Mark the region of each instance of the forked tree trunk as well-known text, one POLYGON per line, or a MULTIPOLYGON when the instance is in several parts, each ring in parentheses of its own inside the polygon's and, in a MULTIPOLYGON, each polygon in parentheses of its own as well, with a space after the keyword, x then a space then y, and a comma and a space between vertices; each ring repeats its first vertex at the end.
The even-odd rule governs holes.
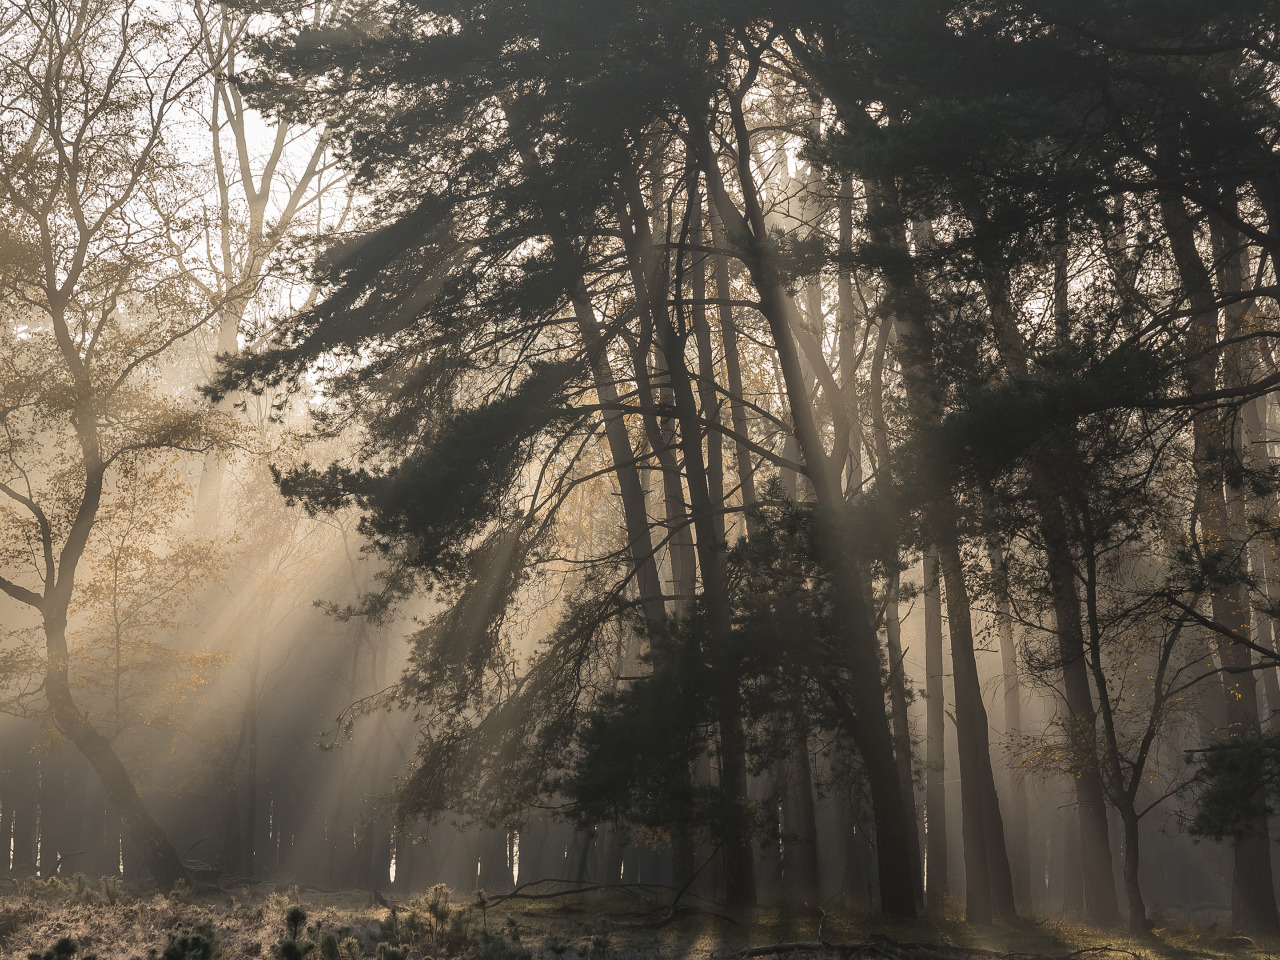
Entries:
MULTIPOLYGON (((891 916, 913 917, 916 913, 910 839, 915 817, 910 815, 911 798, 902 796, 889 722, 885 714, 880 649, 866 601, 865 582, 844 545, 821 524, 816 548, 833 579, 836 626, 847 643, 844 652, 852 716, 857 717, 848 730, 864 760, 876 827, 882 910, 891 916)), ((789 324, 789 298, 771 254, 764 217, 750 164, 750 137, 741 114, 741 104, 731 105, 739 157, 738 177, 748 212, 744 217, 727 191, 709 143, 705 117, 690 114, 695 158, 706 179, 708 191, 730 238, 739 247, 761 300, 760 306, 771 332, 795 426, 798 445, 809 469, 820 509, 837 511, 845 505, 838 474, 833 475, 805 388, 803 373, 789 324)))

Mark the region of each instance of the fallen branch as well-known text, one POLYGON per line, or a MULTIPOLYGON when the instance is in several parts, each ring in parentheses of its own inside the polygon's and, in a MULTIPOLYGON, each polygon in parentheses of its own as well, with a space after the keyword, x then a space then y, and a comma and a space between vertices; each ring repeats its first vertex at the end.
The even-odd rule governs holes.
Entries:
POLYGON ((696 880, 706 866, 714 859, 721 849, 722 844, 718 844, 704 860, 691 874, 687 879, 675 892, 671 902, 670 909, 667 915, 658 925, 662 926, 677 919, 680 913, 680 901, 696 880))
POLYGON ((485 906, 492 906, 513 899, 541 900, 605 890, 620 890, 626 892, 650 893, 654 891, 669 889, 668 885, 636 883, 599 883, 548 878, 525 882, 510 892, 484 899, 485 906), (545 884, 577 884, 572 889, 551 891, 543 893, 531 893, 521 892, 528 888, 539 886, 545 884))

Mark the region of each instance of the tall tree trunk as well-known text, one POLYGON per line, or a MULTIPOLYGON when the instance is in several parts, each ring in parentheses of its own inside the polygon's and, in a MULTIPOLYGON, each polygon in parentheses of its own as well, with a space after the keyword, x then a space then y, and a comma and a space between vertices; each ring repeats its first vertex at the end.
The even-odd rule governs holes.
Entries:
MULTIPOLYGON (((904 796, 913 796, 912 748, 907 699, 907 686, 901 637, 899 552, 895 543, 892 555, 886 561, 885 633, 888 658, 888 689, 891 721, 901 789, 904 796)), ((886 319, 880 325, 870 375, 869 403, 875 452, 875 475, 877 484, 883 489, 892 489, 888 430, 884 412, 884 368, 893 323, 886 319)), ((921 864, 918 828, 911 833, 913 863, 921 864)), ((917 899, 923 904, 923 870, 916 881, 917 899)))
MULTIPOLYGON (((1165 197, 1160 204, 1173 256, 1192 309, 1188 368, 1190 393, 1210 393, 1218 388, 1219 317, 1212 279, 1195 245, 1195 228, 1181 198, 1165 197)), ((1193 465, 1197 476, 1201 550, 1227 570, 1240 569, 1240 558, 1231 554, 1244 550, 1235 534, 1239 523, 1229 503, 1224 483, 1227 460, 1233 455, 1234 435, 1222 410, 1212 407, 1197 413, 1193 423, 1193 465)), ((1233 922, 1248 934, 1274 935, 1280 932, 1280 914, 1277 910, 1271 863, 1269 828, 1266 816, 1258 816, 1235 836, 1232 893, 1233 922)), ((1255 674, 1250 672, 1251 652, 1245 645, 1215 637, 1223 668, 1222 679, 1228 735, 1251 736, 1260 731, 1255 674)), ((1249 606, 1242 578, 1211 591, 1213 619, 1242 637, 1250 634, 1249 606)), ((1228 273, 1240 269, 1224 263, 1220 279, 1241 288, 1241 279, 1228 273)), ((1236 364, 1229 362, 1224 371, 1227 386, 1238 386, 1236 364)), ((1219 247, 1235 246, 1221 241, 1219 247)))
MULTIPOLYGON (((971 922, 986 922, 1015 915, 1012 880, 990 755, 988 721, 976 663, 970 601, 961 552, 957 503, 943 477, 928 478, 930 500, 925 507, 929 537, 937 546, 948 611, 953 664, 966 880, 966 914, 971 922)), ((901 358, 909 412, 917 425, 936 423, 938 387, 933 368, 933 352, 928 295, 918 285, 910 259, 905 223, 897 208, 894 184, 867 184, 868 203, 879 226, 873 233, 901 262, 899 268, 888 275, 890 311, 903 343, 901 358)))
POLYGON ((1086 501, 1080 508, 1081 533, 1079 538, 1084 561, 1085 606, 1087 611, 1089 664, 1097 694, 1102 731, 1104 736, 1100 759, 1105 766, 1104 786, 1108 788, 1109 798, 1120 816, 1123 830, 1124 858, 1122 881, 1127 900, 1129 929, 1135 936, 1148 937, 1152 928, 1147 916, 1138 873, 1140 853, 1139 815, 1136 804, 1138 789, 1145 778, 1146 760, 1158 729, 1158 721, 1163 709, 1164 683, 1172 642, 1167 641, 1154 674, 1152 700, 1146 731, 1140 747, 1122 762, 1121 753, 1121 730, 1115 714, 1109 681, 1102 655, 1103 634, 1099 609, 1098 590, 1099 580, 1097 559, 1099 546, 1093 527, 1092 513, 1086 501))
MULTIPOLYGON (((1240 449, 1248 456, 1250 451, 1262 451, 1249 456, 1254 468, 1270 466, 1272 459, 1268 451, 1267 409, 1269 398, 1264 396, 1245 405, 1242 411, 1242 421, 1245 437, 1240 449)), ((1249 542, 1249 563, 1251 576, 1260 584, 1262 597, 1272 605, 1280 598, 1275 579, 1278 574, 1275 549, 1261 538, 1254 537, 1249 542)), ((1273 651, 1277 650, 1275 623, 1267 605, 1255 605, 1252 612, 1254 642, 1265 649, 1273 651)), ((1265 667, 1260 673, 1268 711, 1272 718, 1272 726, 1280 717, 1280 667, 1265 667)), ((1268 522, 1275 522, 1277 503, 1273 494, 1265 505, 1268 522)))
MULTIPOLYGON (((1068 462, 1069 454, 1053 439, 1032 463, 1031 491, 1037 510, 1056 622, 1056 633, 1067 711, 1066 736, 1072 752, 1082 849, 1085 919, 1104 925, 1120 919, 1107 820, 1105 793, 1098 759, 1096 711, 1090 690, 1081 609, 1071 539, 1063 505, 1068 493, 1061 484, 1059 466, 1068 462)), ((986 259, 981 261, 983 290, 990 309, 1002 362, 1011 373, 1026 374, 1030 363, 1025 343, 1017 323, 1009 293, 1010 278, 1005 266, 986 259)), ((1055 280, 1055 290, 1065 297, 1065 286, 1055 280)), ((1058 271, 1065 274, 1065 260, 1059 260, 1058 271)), ((1066 310, 1065 300, 1060 300, 1056 309, 1066 310)))
POLYGON ((248 877, 256 877, 258 868, 259 779, 258 770, 259 748, 259 678, 263 638, 259 637, 251 659, 249 681, 242 719, 245 740, 246 758, 245 784, 246 788, 244 828, 241 861, 248 877))
POLYGON ((923 570, 926 670, 926 737, 927 749, 926 772, 927 852, 928 880, 926 890, 926 903, 931 915, 942 915, 949 895, 948 871, 949 867, 947 830, 945 760, 946 723, 945 678, 939 563, 936 547, 928 546, 924 552, 923 570))
POLYGON ((797 707, 791 714, 788 757, 783 765, 782 784, 783 876, 787 898, 816 908, 821 902, 818 836, 812 788, 813 779, 809 754, 808 733, 802 712, 797 707))
MULTIPOLYGON (((998 634, 1002 664, 1004 731, 1013 748, 1022 733, 1020 682, 1007 568, 1001 545, 993 539, 988 541, 987 551, 995 588, 996 625, 998 634)), ((1010 843, 1010 858, 1014 881, 1015 900, 1024 912, 1031 909, 1030 846, 1028 804, 1025 786, 1015 771, 1010 771, 1010 801, 1007 805, 1007 833, 1010 843)))
POLYGON ((715 518, 720 507, 711 500, 715 483, 709 480, 703 449, 701 420, 685 358, 685 339, 676 332, 665 303, 665 293, 654 281, 656 262, 648 215, 638 178, 632 175, 624 183, 623 208, 619 211, 641 313, 652 317, 659 345, 667 361, 679 431, 679 443, 688 489, 708 627, 712 665, 712 695, 719 734, 720 785, 726 807, 724 828, 725 898, 732 906, 752 906, 755 902, 754 859, 750 845, 745 733, 743 727, 738 654, 734 647, 724 542, 717 539, 715 518))
MULTIPOLYGON (((618 394, 612 371, 608 364, 606 346, 599 332, 599 325, 584 289, 579 285, 570 292, 579 334, 585 344, 598 396, 602 402, 606 434, 623 507, 625 529, 631 562, 645 623, 645 631, 654 659, 655 671, 678 671, 678 657, 671 647, 661 583, 649 523, 645 492, 631 439, 621 410, 617 408, 618 394)), ((688 880, 695 868, 693 840, 684 823, 672 824, 672 875, 678 887, 688 880)))
MULTIPOLYGON (((757 501, 754 472, 750 451, 744 440, 749 437, 749 426, 746 412, 737 327, 730 302, 732 295, 727 255, 718 253, 712 257, 713 273, 716 288, 717 312, 729 397, 731 426, 737 438, 734 443, 735 465, 739 480, 739 495, 746 514, 745 522, 748 538, 754 531, 755 521, 750 511, 757 501)), ((709 215, 713 247, 723 251, 725 244, 724 230, 713 206, 709 215)))
MULTIPOLYGON (((844 664, 855 721, 848 730, 865 762, 877 835, 876 851, 883 911, 892 916, 909 917, 916 915, 914 878, 917 873, 911 862, 910 834, 915 827, 910 798, 902 795, 890 728, 884 709, 883 666, 861 572, 827 522, 818 527, 818 552, 834 581, 834 605, 837 628, 846 641, 844 664)), ((771 248, 750 164, 750 139, 739 103, 731 104, 738 154, 738 177, 748 214, 740 212, 722 182, 720 170, 709 143, 705 115, 691 113, 688 118, 693 130, 692 149, 706 179, 708 190, 727 232, 739 249, 761 299, 761 309, 772 334, 797 437, 820 508, 834 515, 845 506, 839 476, 833 476, 812 411, 789 322, 789 299, 771 248)))

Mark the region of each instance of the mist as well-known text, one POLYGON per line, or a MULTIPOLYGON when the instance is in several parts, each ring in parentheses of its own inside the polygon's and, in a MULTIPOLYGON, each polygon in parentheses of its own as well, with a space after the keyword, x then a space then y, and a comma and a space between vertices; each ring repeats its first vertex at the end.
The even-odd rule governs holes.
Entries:
POLYGON ((1250 951, 1280 939, 1276 805, 1280 766, 1277 294, 1276 11, 1268 4, 736 4, 509 2, 218 5, 196 2, 5 0, 0 10, 0 867, 17 899, 115 907, 117 896, 250 899, 295 908, 275 955, 479 956, 520 946, 516 911, 638 903, 656 928, 710 920, 721 946, 775 937, 788 952, 834 950, 830 923, 868 936, 919 928, 934 942, 996 929, 1005 954, 1046 923, 1042 952, 1088 949, 1103 936, 1170 951, 1205 934, 1250 951), (356 892, 385 916, 347 944, 317 921, 303 949, 304 912, 356 892))

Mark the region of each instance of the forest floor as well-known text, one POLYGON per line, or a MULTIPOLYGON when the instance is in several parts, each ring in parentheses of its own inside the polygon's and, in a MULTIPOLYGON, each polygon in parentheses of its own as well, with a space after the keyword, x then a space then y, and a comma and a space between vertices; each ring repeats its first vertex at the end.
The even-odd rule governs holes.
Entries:
POLYGON ((1120 931, 1096 929, 1054 918, 981 928, 956 919, 895 922, 871 914, 838 911, 760 909, 736 920, 699 908, 675 918, 660 900, 596 892, 542 899, 511 899, 481 907, 479 901, 448 901, 440 893, 393 904, 366 892, 331 892, 296 886, 262 884, 225 889, 181 889, 166 896, 129 891, 115 882, 78 878, 27 881, 15 889, 0 890, 0 958, 56 960, 209 960, 247 957, 324 960, 408 960, 457 958, 487 960, 1026 960, 1073 957, 1080 960, 1276 960, 1280 944, 1256 943, 1210 927, 1158 923, 1156 940, 1134 941, 1120 931))

